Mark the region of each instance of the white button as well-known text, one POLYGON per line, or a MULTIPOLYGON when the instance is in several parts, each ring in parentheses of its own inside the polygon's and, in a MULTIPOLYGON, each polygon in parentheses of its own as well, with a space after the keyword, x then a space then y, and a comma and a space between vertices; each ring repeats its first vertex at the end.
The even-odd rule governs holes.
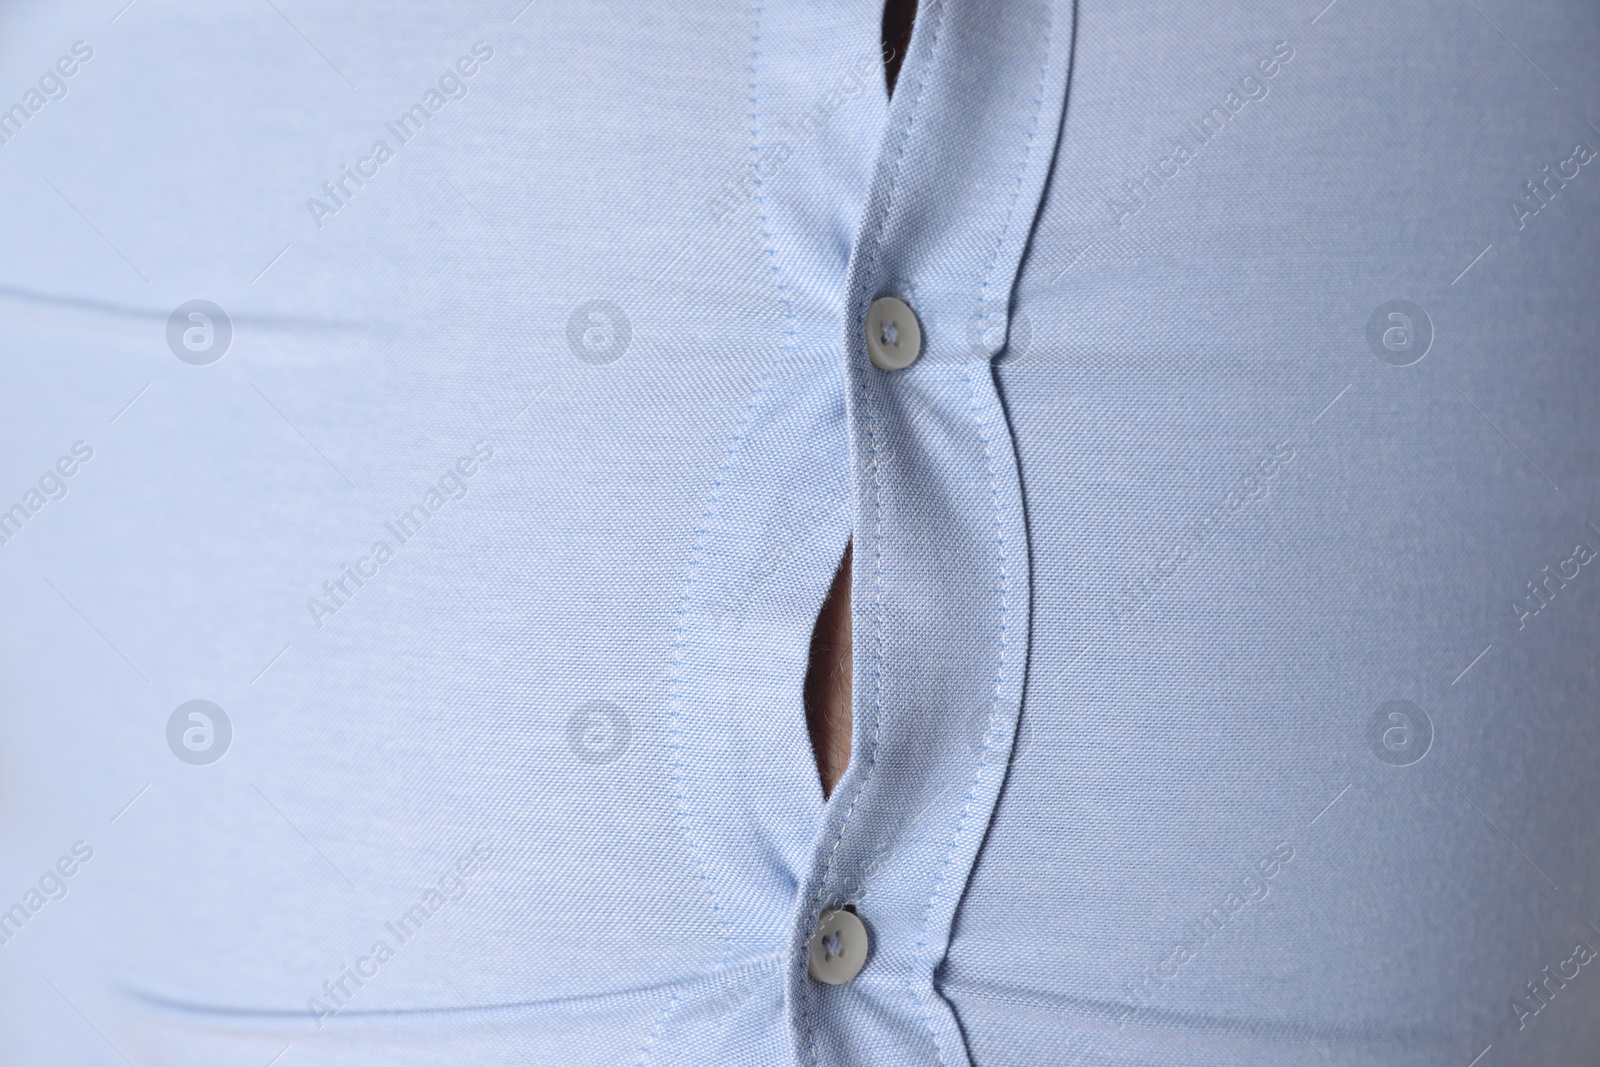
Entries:
POLYGON ((869 356, 873 364, 882 370, 895 371, 908 367, 920 356, 921 332, 917 319, 909 306, 895 297, 880 297, 872 302, 867 313, 865 329, 869 356))
POLYGON ((868 936, 864 924, 853 912, 844 910, 824 910, 810 942, 809 951, 809 973, 812 978, 830 985, 842 985, 854 978, 863 967, 868 951, 868 936))

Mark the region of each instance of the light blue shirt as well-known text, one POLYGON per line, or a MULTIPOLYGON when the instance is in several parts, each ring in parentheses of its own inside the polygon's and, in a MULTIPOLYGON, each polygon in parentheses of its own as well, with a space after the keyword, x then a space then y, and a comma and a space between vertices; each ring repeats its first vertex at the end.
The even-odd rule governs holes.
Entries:
POLYGON ((0 1062, 23 1064, 369 1065, 1444 1065, 1588 1062, 1600 1041, 1599 450, 1596 273, 1600 265, 1600 28, 1592 5, 1562 2, 1115 5, 1096 0, 926 0, 891 103, 883 87, 879 0, 757 4, 181 2, 13 4, 0 16, 0 359, 0 702, 0 1062), (802 687, 813 620, 853 535, 854 731, 850 770, 825 802, 803 720, 802 687), (871 955, 842 986, 807 977, 818 915, 848 904, 867 929, 871 955), (864 318, 878 296, 906 301, 924 338, 917 362, 892 373, 868 362, 864 318))

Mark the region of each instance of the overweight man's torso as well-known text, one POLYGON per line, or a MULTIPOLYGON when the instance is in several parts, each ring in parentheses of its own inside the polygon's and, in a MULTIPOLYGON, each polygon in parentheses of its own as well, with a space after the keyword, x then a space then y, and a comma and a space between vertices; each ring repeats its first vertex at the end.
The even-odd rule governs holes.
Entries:
POLYGON ((1584 5, 1149 5, 930 2, 887 101, 875 2, 704 9, 618 5, 49 7, 0 15, 0 104, 19 103, 0 150, 11 237, 0 249, 0 589, 9 608, 0 684, 0 1060, 73 1063, 340 1063, 1469 1064, 1581 1062, 1600 1036, 1596 671, 1600 483, 1595 278, 1600 262, 1600 25, 1584 5), (853 542, 850 766, 824 799, 802 699, 813 627, 846 545, 853 542), (820 909, 851 905, 871 935, 872 955, 847 985, 808 980, 805 951, 820 909), (878 296, 901 298, 921 322, 920 359, 892 373, 867 360, 862 316, 878 296))

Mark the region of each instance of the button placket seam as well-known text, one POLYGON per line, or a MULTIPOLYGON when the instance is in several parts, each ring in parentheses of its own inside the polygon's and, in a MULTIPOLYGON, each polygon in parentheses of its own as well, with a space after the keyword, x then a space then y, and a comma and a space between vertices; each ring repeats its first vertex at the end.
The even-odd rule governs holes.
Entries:
MULTIPOLYGON (((995 676, 989 719, 982 750, 977 757, 961 816, 948 844, 945 857, 924 910, 920 939, 916 944, 920 954, 930 946, 930 930, 934 909, 944 894, 955 859, 956 850, 972 821, 973 809, 986 772, 995 765, 991 758, 995 743, 995 724, 1000 713, 1010 651, 1011 571, 1000 507, 998 479, 990 430, 986 425, 980 405, 974 364, 970 360, 965 366, 971 415, 981 441, 990 495, 990 511, 994 527, 995 564, 999 569, 998 614, 995 635, 997 646, 995 676)), ((931 987, 921 992, 911 984, 919 976, 913 972, 906 979, 908 992, 923 1009, 923 1018, 938 1052, 939 1064, 946 1064, 945 1055, 929 1004, 941 1000, 931 987)), ((968 1059, 963 1048, 963 1063, 968 1059)))
POLYGON ((929 13, 933 19, 927 60, 919 66, 916 92, 909 108, 894 165, 894 176, 881 210, 872 244, 873 252, 864 274, 866 281, 870 283, 860 295, 858 310, 863 324, 871 303, 876 297, 882 253, 889 223, 900 189, 903 166, 913 140, 918 133, 917 122, 930 74, 937 61, 942 37, 945 4, 938 0, 929 13))
MULTIPOLYGON (((1011 577, 1000 507, 998 479, 991 436, 979 405, 974 360, 965 361, 970 411, 983 447, 1000 577, 996 673, 989 723, 982 752, 977 758, 961 816, 951 836, 933 890, 925 906, 917 949, 919 958, 926 955, 934 909, 944 895, 957 850, 972 820, 973 808, 994 748, 994 728, 1000 709, 1008 662, 1011 577)), ((1011 198, 993 253, 977 292, 978 308, 973 321, 981 323, 985 303, 1006 246, 1038 132, 1057 25, 1055 4, 1049 3, 1049 25, 1044 38, 1033 115, 1026 146, 1018 163, 1011 198)), ((908 995, 920 1008, 941 1067, 947 1062, 930 1003, 939 999, 932 989, 919 990, 919 973, 909 970, 905 982, 908 995)), ((963 1048, 962 1062, 968 1059, 963 1048)))
MULTIPOLYGON (((874 617, 872 625, 876 647, 874 654, 875 718, 867 765, 835 833, 832 846, 809 910, 819 913, 836 871, 836 860, 846 832, 875 773, 885 714, 884 692, 887 642, 884 581, 886 526, 882 472, 882 436, 877 424, 883 419, 872 403, 869 384, 873 372, 864 371, 858 394, 866 406, 873 443, 872 474, 875 500, 874 563, 874 617)), ((934 0, 927 58, 918 68, 916 93, 909 107, 894 165, 894 175, 878 220, 871 259, 863 273, 866 284, 858 298, 858 314, 847 330, 860 335, 877 284, 884 242, 901 183, 903 165, 917 131, 917 121, 930 75, 938 57, 944 22, 944 0, 934 0)), ((802 1016, 810 1041, 813 1067, 821 1067, 821 1051, 810 1013, 815 991, 809 977, 802 984, 802 1016)), ((929 1020, 930 1036, 943 1064, 943 1050, 929 1020)))
MULTIPOLYGON (((846 831, 861 803, 867 786, 875 770, 884 721, 885 649, 886 642, 884 602, 885 592, 883 543, 885 539, 886 516, 882 475, 883 441, 879 424, 882 418, 870 398, 867 383, 863 381, 857 393, 867 408, 866 414, 871 426, 874 521, 873 632, 876 647, 874 654, 874 703, 876 711, 865 771, 839 824, 823 875, 813 896, 811 911, 819 913, 836 868, 836 859, 846 831)), ((806 1031, 810 1038, 812 1067, 821 1067, 821 1050, 811 1015, 811 1007, 815 993, 813 981, 807 976, 803 984, 802 1011, 806 1031)))
MULTIPOLYGON (((1045 90, 1054 49, 1057 26, 1057 8, 1054 0, 1046 0, 1050 19, 1044 37, 1033 116, 1024 150, 1018 166, 1005 220, 997 237, 994 252, 979 287, 977 309, 974 314, 974 323, 981 329, 985 324, 990 304, 989 294, 1016 215, 1016 209, 1038 134, 1045 101, 1045 90)), ((1009 309, 1011 290, 1014 286, 1016 276, 1014 271, 1011 282, 1007 287, 1007 319, 1009 331, 1009 309)))

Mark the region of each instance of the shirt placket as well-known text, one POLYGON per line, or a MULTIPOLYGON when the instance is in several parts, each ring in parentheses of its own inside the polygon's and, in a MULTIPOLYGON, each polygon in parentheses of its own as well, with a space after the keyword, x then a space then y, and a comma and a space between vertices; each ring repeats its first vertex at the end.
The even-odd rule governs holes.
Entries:
POLYGON ((799 1062, 841 1065, 868 1062, 966 1064, 968 1060, 957 1020, 934 986, 955 914, 1008 764, 1026 674, 1030 588, 1024 507, 1010 432, 990 364, 1005 345, 1011 291, 1044 189, 1060 127, 1073 27, 1069 2, 934 0, 923 5, 896 91, 850 262, 844 340, 854 502, 853 622, 854 722, 851 766, 829 800, 793 916, 786 993, 790 1028, 799 1062), (859 925, 859 969, 833 967, 859 925), (813 962, 813 937, 822 938, 824 963, 813 962))

